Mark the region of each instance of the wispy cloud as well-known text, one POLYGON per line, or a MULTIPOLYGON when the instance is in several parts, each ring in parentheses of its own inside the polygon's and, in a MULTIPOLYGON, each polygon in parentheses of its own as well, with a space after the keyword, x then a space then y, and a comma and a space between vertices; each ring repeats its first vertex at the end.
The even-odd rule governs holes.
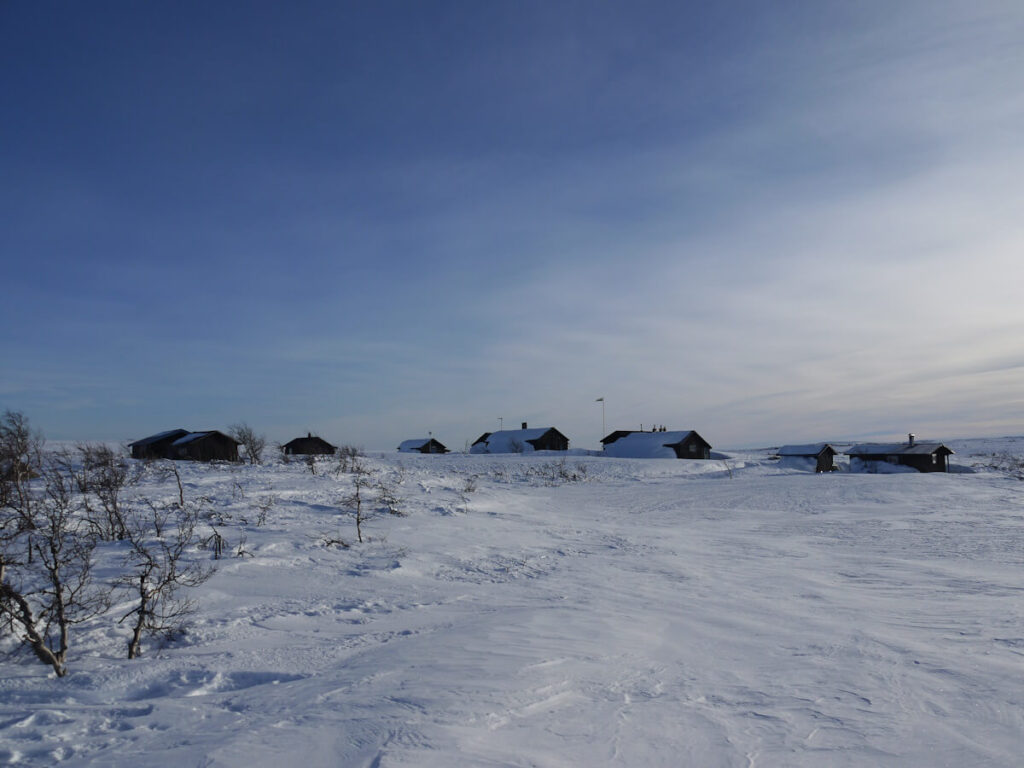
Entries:
MULTIPOLYGON (((79 76, 76 121, 32 94, 70 94, 74 39, 53 31, 53 50, 7 46, 8 78, 36 79, 11 88, 40 127, 0 135, 12 173, 0 191, 16 216, 0 237, 25 262, 9 276, 16 291, 0 310, 4 406, 29 408, 48 430, 71 438, 170 426, 217 426, 243 418, 286 440, 298 429, 379 448, 431 430, 456 446, 505 420, 555 423, 579 444, 596 444, 600 423, 593 399, 605 395, 609 428, 655 422, 699 429, 718 446, 883 434, 1022 430, 1019 287, 1024 279, 1019 183, 1024 137, 1024 15, 1014 2, 815 3, 796 14, 754 3, 699 9, 658 2, 625 8, 528 5, 514 14, 483 6, 395 23, 394 13, 318 8, 271 31, 256 20, 241 29, 215 13, 184 68, 168 70, 164 59, 192 39, 172 24, 159 39, 112 49, 79 76), (141 81, 161 84, 139 97, 141 81), (22 320, 45 305, 37 323, 22 320)), ((95 32, 131 38, 152 29, 130 14, 95 32)))

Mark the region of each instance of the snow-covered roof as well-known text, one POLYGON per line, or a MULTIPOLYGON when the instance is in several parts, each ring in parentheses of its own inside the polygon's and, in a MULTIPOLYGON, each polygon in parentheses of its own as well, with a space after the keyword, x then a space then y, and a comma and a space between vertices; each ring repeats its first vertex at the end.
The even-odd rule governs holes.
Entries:
POLYGON ((540 439, 554 427, 549 427, 512 430, 501 430, 490 434, 473 445, 470 452, 483 453, 507 453, 530 452, 536 449, 529 441, 540 439))
POLYGON ((141 439, 130 444, 132 446, 139 446, 148 445, 177 434, 179 435, 188 433, 184 428, 178 428, 158 433, 141 439))
POLYGON ((626 458, 676 458, 677 454, 672 446, 685 441, 691 435, 695 433, 692 429, 681 431, 647 432, 633 432, 623 436, 605 446, 604 452, 607 456, 626 458))
POLYGON ((284 447, 288 447, 292 446, 301 445, 305 443, 314 441, 319 444, 329 446, 333 448, 335 447, 323 438, 309 434, 306 436, 296 438, 286 443, 284 447))
POLYGON ((839 452, 827 442, 819 442, 821 443, 803 444, 798 444, 781 446, 778 450, 778 455, 783 456, 817 456, 828 447, 835 453, 839 452))
POLYGON ((418 438, 416 439, 411 439, 403 441, 397 449, 401 452, 405 452, 418 451, 430 442, 431 438, 418 438))
POLYGON ((171 444, 174 446, 181 446, 210 435, 218 435, 237 444, 239 444, 237 440, 216 430, 207 430, 209 431, 192 432, 176 440, 171 444))
POLYGON ((912 445, 905 443, 871 443, 854 445, 845 451, 846 455, 929 455, 941 449, 954 453, 951 449, 939 442, 928 442, 917 441, 912 445))

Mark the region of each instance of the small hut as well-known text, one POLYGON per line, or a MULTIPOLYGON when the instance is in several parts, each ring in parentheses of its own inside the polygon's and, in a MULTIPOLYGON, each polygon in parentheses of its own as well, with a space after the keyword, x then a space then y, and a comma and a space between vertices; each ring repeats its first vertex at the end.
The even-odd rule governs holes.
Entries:
POLYGON ((834 457, 839 453, 835 448, 828 443, 815 443, 800 445, 786 445, 779 448, 778 453, 784 465, 796 468, 807 468, 814 467, 814 471, 818 473, 835 471, 834 457))
POLYGON ((621 458, 651 458, 710 459, 711 445, 694 430, 664 431, 616 430, 601 440, 606 455, 621 458))
POLYGON ((948 456, 955 452, 940 442, 916 441, 914 434, 909 434, 907 443, 874 443, 854 445, 845 452, 851 458, 850 467, 853 472, 872 472, 885 471, 885 465, 907 467, 922 472, 948 472, 948 456))
POLYGON ((286 455, 333 455, 338 448, 318 436, 317 437, 308 432, 306 437, 302 437, 296 438, 283 445, 282 449, 286 455))
POLYGON ((142 460, 168 458, 170 446, 178 439, 190 433, 186 430, 179 428, 155 434, 129 444, 132 458, 142 460))
POLYGON ((527 453, 535 451, 568 451, 569 439, 554 427, 528 428, 527 422, 523 422, 520 430, 502 430, 492 433, 484 433, 471 447, 470 452, 475 454, 498 453, 527 453))
POLYGON ((449 452, 447 448, 433 437, 423 438, 404 440, 398 447, 398 451, 406 453, 417 452, 428 454, 441 454, 449 452))
POLYGON ((239 462, 238 450, 239 442, 227 435, 217 430, 192 432, 180 437, 171 444, 169 450, 169 458, 202 461, 222 461, 239 462))

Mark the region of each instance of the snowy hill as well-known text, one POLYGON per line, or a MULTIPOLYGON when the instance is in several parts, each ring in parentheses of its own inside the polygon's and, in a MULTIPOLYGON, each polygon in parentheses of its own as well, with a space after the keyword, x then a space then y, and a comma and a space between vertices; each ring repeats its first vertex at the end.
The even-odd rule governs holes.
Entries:
MULTIPOLYGON (((983 467, 994 452, 1024 453, 1024 438, 949 441, 954 465, 978 471, 936 475, 819 475, 780 467, 768 451, 735 452, 727 462, 591 457, 376 454, 362 462, 396 492, 403 516, 381 514, 365 523, 366 543, 356 543, 353 521, 338 512, 354 481, 325 458, 313 475, 304 463, 232 467, 180 464, 186 495, 208 499, 229 545, 215 575, 193 593, 199 609, 187 634, 161 647, 146 644, 141 659, 124 659, 127 631, 107 615, 77 629, 64 679, 28 657, 7 658, 0 666, 0 765, 136 766, 652 766, 1019 765, 1024 729, 1019 680, 1024 654, 1024 484, 983 467)), ((177 487, 151 472, 133 493, 155 497, 177 494, 177 487)))

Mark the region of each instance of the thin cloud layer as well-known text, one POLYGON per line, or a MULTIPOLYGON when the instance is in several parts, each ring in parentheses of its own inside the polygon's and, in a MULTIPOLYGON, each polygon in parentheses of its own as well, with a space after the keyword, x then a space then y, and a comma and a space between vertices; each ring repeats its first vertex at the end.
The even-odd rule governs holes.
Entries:
POLYGON ((810 4, 782 9, 742 2, 712 9, 665 3, 604 7, 543 4, 348 8, 316 3, 237 18, 223 9, 68 9, 57 22, 36 8, 5 9, 2 81, 20 117, 1 127, 5 221, 0 246, 10 257, 7 300, 0 309, 1 405, 25 411, 54 438, 123 439, 182 424, 216 428, 243 419, 284 440, 301 430, 378 449, 430 430, 455 447, 504 421, 555 424, 579 446, 597 446, 604 395, 608 429, 655 423, 698 429, 717 446, 898 435, 909 430, 941 437, 1022 431, 1019 287, 1022 283, 1019 169, 1024 161, 1024 14, 1015 3, 810 4))

